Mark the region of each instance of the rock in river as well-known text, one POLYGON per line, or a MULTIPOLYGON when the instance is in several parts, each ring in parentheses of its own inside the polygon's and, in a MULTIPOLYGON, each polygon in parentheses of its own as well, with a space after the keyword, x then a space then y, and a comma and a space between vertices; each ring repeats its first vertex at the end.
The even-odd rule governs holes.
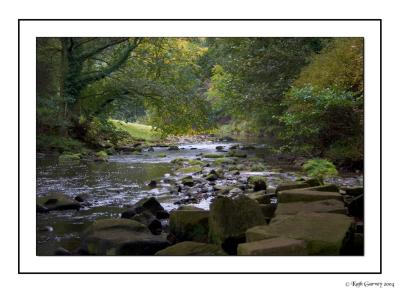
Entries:
POLYGON ((60 193, 52 193, 50 194, 45 196, 39 197, 36 198, 37 207, 37 211, 39 205, 39 212, 57 210, 65 210, 72 209, 79 210, 81 206, 79 202, 71 198, 64 194, 60 193), (45 209, 42 208, 44 207, 45 209))
POLYGON ((329 213, 304 213, 283 217, 279 220, 273 221, 268 225, 257 226, 251 228, 246 231, 246 241, 250 242, 279 237, 285 237, 305 241, 307 245, 307 253, 310 255, 340 255, 342 249, 346 244, 346 240, 351 230, 353 219, 345 215, 329 213))
POLYGON ((192 210, 184 209, 182 210, 176 210, 171 212, 170 217, 170 232, 175 236, 178 241, 184 241, 188 240, 200 242, 207 242, 208 238, 209 224, 208 226, 209 212, 204 210, 192 210))
POLYGON ((252 227, 265 224, 264 216, 257 202, 244 196, 239 196, 238 198, 232 199, 224 197, 217 197, 212 203, 210 207, 209 230, 209 241, 221 246, 228 254, 236 254, 237 245, 240 243, 245 241, 245 234, 246 230, 252 227))
POLYGON ((189 241, 184 241, 157 252, 156 255, 159 256, 221 256, 226 254, 219 246, 211 244, 201 243, 189 241))
POLYGON ((239 244, 238 249, 238 255, 269 256, 292 256, 307 255, 306 244, 304 240, 299 240, 282 237, 268 239, 252 242, 239 244))
POLYGON ((167 247, 169 243, 164 235, 152 235, 146 226, 136 221, 128 219, 105 219, 95 221, 84 234, 84 247, 86 247, 90 255, 153 255, 158 251, 167 247))

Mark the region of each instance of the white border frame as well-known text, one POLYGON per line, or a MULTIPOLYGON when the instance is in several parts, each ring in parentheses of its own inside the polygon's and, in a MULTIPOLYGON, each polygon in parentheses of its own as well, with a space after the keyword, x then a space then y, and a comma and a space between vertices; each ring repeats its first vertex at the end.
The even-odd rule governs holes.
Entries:
POLYGON ((221 273, 250 272, 270 273, 279 272, 295 272, 302 273, 309 272, 380 273, 380 216, 381 207, 380 202, 380 127, 380 21, 288 21, 278 20, 256 21, 135 21, 20 21, 20 28, 20 196, 20 272, 124 272, 128 273, 153 272, 217 272, 221 273), (186 36, 251 37, 364 37, 365 43, 365 213, 365 256, 351 257, 346 256, 334 257, 156 257, 152 256, 124 257, 36 257, 36 231, 35 220, 36 168, 36 100, 35 93, 36 81, 35 77, 36 59, 36 37, 56 37, 58 36, 94 36, 103 37, 110 36, 182 37, 186 36))

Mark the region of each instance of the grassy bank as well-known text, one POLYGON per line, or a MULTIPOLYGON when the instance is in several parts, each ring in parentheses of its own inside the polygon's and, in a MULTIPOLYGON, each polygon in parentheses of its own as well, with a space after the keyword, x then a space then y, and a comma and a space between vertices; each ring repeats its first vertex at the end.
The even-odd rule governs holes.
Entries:
POLYGON ((114 125, 117 129, 125 131, 133 138, 139 140, 143 140, 151 142, 158 141, 161 139, 160 133, 156 131, 150 126, 142 124, 136 123, 127 123, 123 121, 110 119, 109 121, 114 125))

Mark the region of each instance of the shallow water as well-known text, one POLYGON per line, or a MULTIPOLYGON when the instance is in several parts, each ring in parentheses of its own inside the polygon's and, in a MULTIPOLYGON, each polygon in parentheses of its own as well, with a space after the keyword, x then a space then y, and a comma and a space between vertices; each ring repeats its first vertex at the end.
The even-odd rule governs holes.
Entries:
MULTIPOLYGON (((120 155, 110 156, 109 162, 82 161, 78 163, 59 164, 57 157, 45 156, 37 158, 37 196, 41 196, 54 191, 61 192, 71 197, 80 196, 84 199, 83 206, 80 210, 56 211, 45 214, 37 214, 37 255, 53 255, 56 248, 61 246, 68 250, 74 250, 79 246, 80 238, 80 233, 96 219, 119 217, 121 212, 141 199, 151 195, 156 197, 165 209, 169 211, 177 207, 174 203, 181 195, 170 192, 170 185, 162 182, 157 184, 157 188, 150 189, 147 185, 150 180, 155 180, 159 183, 162 178, 173 176, 171 160, 182 157, 194 159, 201 153, 214 153, 216 145, 221 145, 228 149, 233 143, 207 143, 187 144, 180 145, 180 151, 169 151, 163 147, 155 147, 153 153, 145 150, 142 154, 130 155, 120 155), (163 153, 166 157, 160 157, 163 153)), ((276 169, 270 165, 266 172, 242 172, 241 175, 266 175, 271 188, 283 181, 290 181, 296 179, 297 174, 291 170, 276 169)), ((362 185, 362 176, 351 176, 346 178, 331 179, 342 185, 362 185)), ((208 197, 194 205, 208 210, 212 198, 208 197)))

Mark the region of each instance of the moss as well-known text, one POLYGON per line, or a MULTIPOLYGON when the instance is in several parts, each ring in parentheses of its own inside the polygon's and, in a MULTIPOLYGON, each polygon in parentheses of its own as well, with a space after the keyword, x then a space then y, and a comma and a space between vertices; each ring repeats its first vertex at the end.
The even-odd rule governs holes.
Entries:
POLYGON ((204 166, 206 163, 200 160, 195 160, 191 159, 187 161, 189 164, 193 166, 194 165, 204 166))
POLYGON ((108 154, 104 151, 100 151, 96 153, 97 160, 98 159, 103 161, 107 161, 108 157, 108 154))
POLYGON ((194 166, 186 167, 178 169, 177 172, 182 173, 188 174, 191 173, 196 173, 201 171, 203 169, 199 166, 197 165, 194 166))
POLYGON ((219 165, 226 164, 235 164, 236 162, 237 161, 231 158, 227 158, 225 157, 223 158, 219 158, 215 160, 215 164, 219 165))
POLYGON ((250 169, 251 171, 256 172, 260 172, 266 170, 266 169, 265 165, 261 163, 256 163, 258 164, 253 164, 250 169))
POLYGON ((207 154, 203 154, 203 157, 206 158, 215 158, 215 159, 219 158, 223 158, 224 156, 223 154, 209 153, 207 154))
POLYGON ((166 154, 164 153, 158 153, 156 156, 160 158, 162 158, 166 157, 166 154))
POLYGON ((171 163, 177 165, 183 165, 184 162, 189 160, 185 158, 177 158, 173 160, 172 159, 171 163))
POLYGON ((250 184, 255 184, 256 182, 263 181, 266 183, 267 183, 267 178, 262 176, 249 176, 247 181, 249 185, 250 184))
POLYGON ((70 153, 63 153, 63 154, 59 156, 58 160, 60 161, 58 162, 64 162, 75 161, 79 161, 81 158, 81 154, 79 153, 72 154, 70 153))
POLYGON ((232 157, 245 158, 247 157, 247 154, 245 152, 236 150, 233 149, 228 152, 226 156, 228 157, 232 157))

